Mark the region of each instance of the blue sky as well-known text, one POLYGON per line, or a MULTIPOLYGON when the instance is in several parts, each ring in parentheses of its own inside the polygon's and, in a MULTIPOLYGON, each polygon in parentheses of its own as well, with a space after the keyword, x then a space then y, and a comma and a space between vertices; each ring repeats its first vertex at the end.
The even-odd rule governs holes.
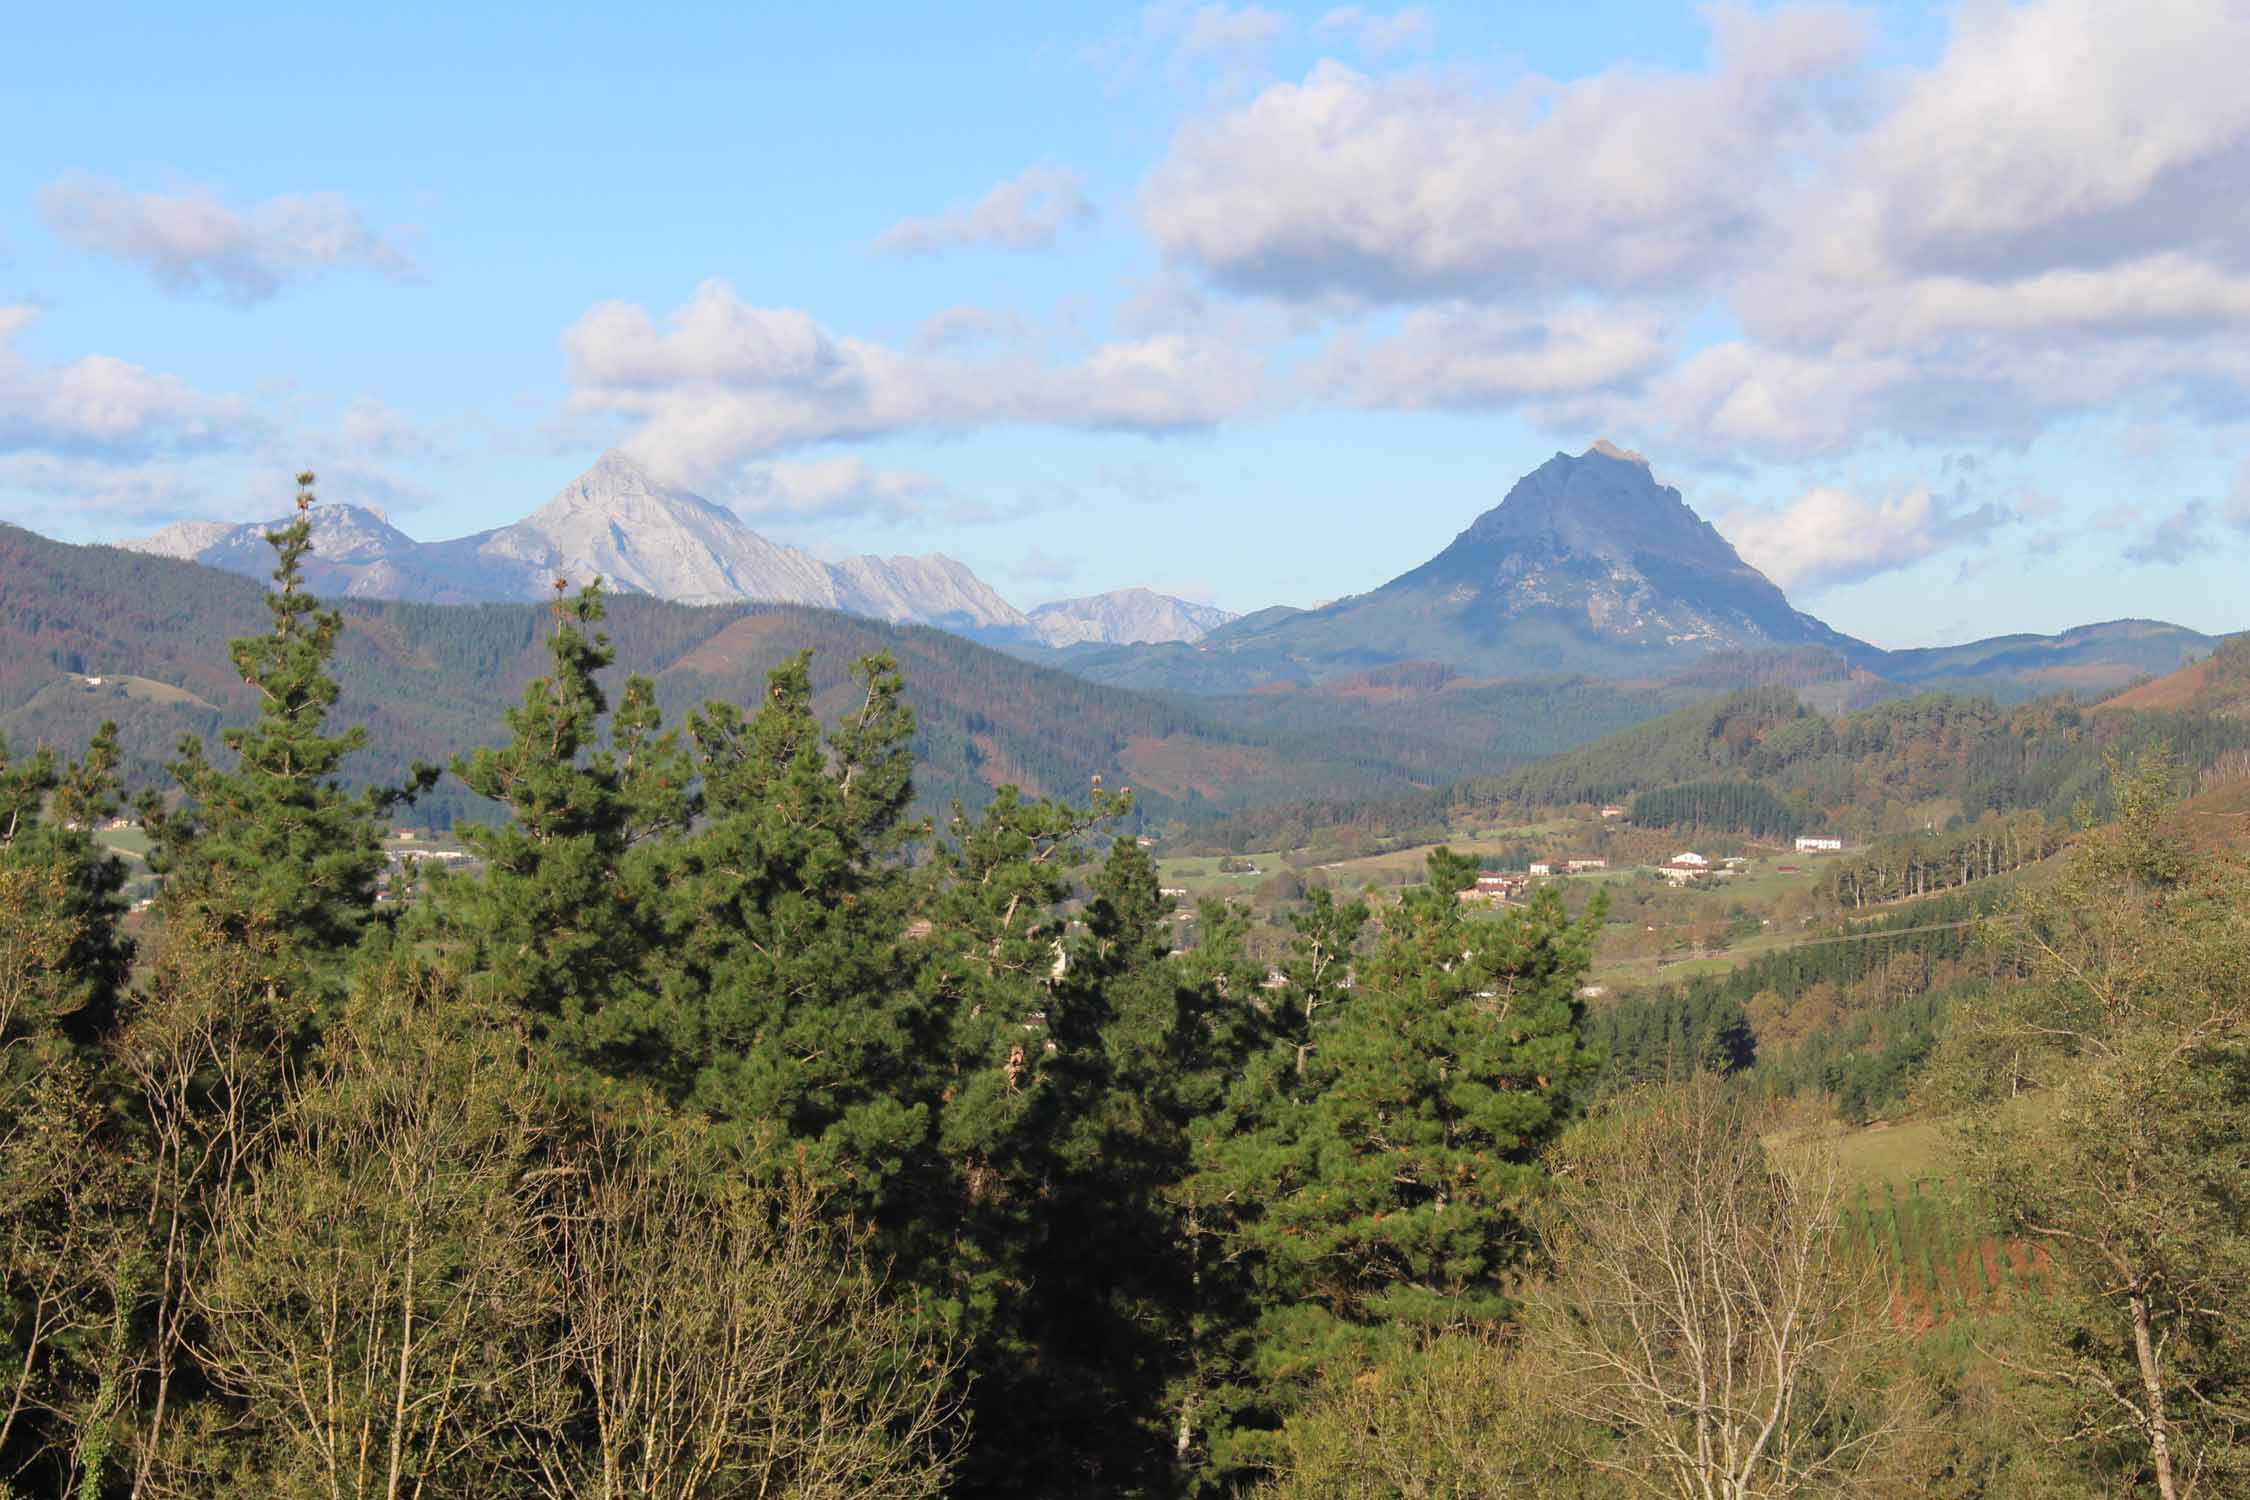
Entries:
POLYGON ((2144 614, 2216 631, 2250 627, 2250 95, 2250 14, 2232 0, 1943 6, 1118 6, 552 7, 537 15, 406 5, 349 15, 311 7, 109 8, 97 23, 55 6, 15 19, 16 74, 0 98, 0 517, 78 541, 134 536, 176 518, 266 518, 309 464, 328 498, 375 505, 422 538, 461 535, 526 514, 611 444, 816 553, 947 551, 1021 605, 1140 582, 1243 610, 1366 589, 1428 557, 1544 457, 1606 436, 1637 449, 1805 608, 1876 643, 1905 646, 2144 614))

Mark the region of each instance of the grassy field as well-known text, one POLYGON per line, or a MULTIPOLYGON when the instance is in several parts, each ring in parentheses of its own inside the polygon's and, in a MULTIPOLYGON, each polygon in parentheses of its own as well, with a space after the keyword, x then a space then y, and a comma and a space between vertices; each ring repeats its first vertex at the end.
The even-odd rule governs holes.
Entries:
POLYGON ((132 860, 145 860, 151 846, 151 840, 144 830, 136 824, 120 829, 103 829, 95 832, 96 841, 112 851, 132 860))
POLYGON ((1943 1119, 1924 1119, 1861 1129, 1831 1143, 1840 1169, 1851 1182, 1871 1186, 1892 1183, 1902 1186, 1918 1180, 1939 1177, 1948 1169, 1946 1133, 1950 1121, 1943 1119))

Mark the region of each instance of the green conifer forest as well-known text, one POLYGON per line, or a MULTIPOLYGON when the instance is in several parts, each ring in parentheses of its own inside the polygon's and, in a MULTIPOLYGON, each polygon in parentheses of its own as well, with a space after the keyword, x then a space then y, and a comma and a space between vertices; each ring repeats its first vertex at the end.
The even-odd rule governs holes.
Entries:
MULTIPOLYGON (((125 807, 118 731, 105 725, 65 752, 0 751, 0 1495, 143 1497, 1330 1497, 2238 1494, 2250 1470, 2250 874, 2173 837, 2178 762, 2127 744, 2074 834, 1977 819, 1903 858, 1838 866, 1835 888, 1942 894, 1849 934, 1592 1010, 1585 986, 1607 907, 1544 888, 1497 912, 1469 903, 1478 860, 1440 846, 1402 890, 1305 889, 1269 959, 1243 905, 1214 901, 1183 925, 1135 828, 1136 796, 1095 776, 932 801, 916 757, 928 745, 900 656, 784 654, 754 693, 687 704, 619 664, 611 597, 559 587, 501 722, 376 774, 338 678, 348 622, 304 586, 309 474, 261 609, 197 681, 252 712, 181 743, 139 803, 157 894, 128 914, 121 863, 93 835, 125 807), (1798 1106, 1817 1095, 1862 1119, 1915 1097, 1955 1122, 1947 1206, 1881 1218, 1798 1106), (474 805, 464 868, 419 878, 386 864, 385 830, 418 807, 474 805)), ((1557 799, 1642 795, 1635 820, 1787 834, 1800 806, 1731 773, 1769 760, 1800 797, 1964 719, 1966 785, 2076 786, 2078 760, 1992 748, 2020 711, 1919 699, 1834 726, 1769 691, 1634 731, 1647 774, 1615 743, 1533 777, 1557 799)))

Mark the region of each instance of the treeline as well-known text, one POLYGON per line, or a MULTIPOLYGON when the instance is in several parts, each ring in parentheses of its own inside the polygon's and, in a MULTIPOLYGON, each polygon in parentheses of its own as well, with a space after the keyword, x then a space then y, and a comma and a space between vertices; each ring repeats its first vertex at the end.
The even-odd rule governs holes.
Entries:
POLYGON ((229 648, 262 713, 173 758, 169 794, 141 800, 163 888, 137 942, 124 929, 118 865, 86 831, 119 808, 117 736, 101 732, 77 761, 0 757, 0 1272, 0 1479, 20 1494, 155 1495, 1183 1495, 1243 1487, 1278 1463, 1328 1370, 1410 1356, 1444 1329, 1500 1328, 1533 1248, 1527 1212, 1592 1066, 1574 996, 1599 923, 1545 899, 1492 923, 1463 915, 1475 862, 1444 854, 1382 914, 1314 892, 1277 973, 1246 956, 1241 913, 1206 910, 1196 950, 1178 955, 1148 856, 1115 830, 1126 800, 1047 801, 1007 789, 934 825, 914 816, 914 718, 891 660, 862 659, 850 708, 824 730, 809 662, 785 659, 751 705, 709 700, 672 727, 647 676, 604 688, 614 656, 598 591, 559 598, 503 731, 442 773, 507 815, 466 833, 483 867, 383 901, 383 823, 442 779, 422 765, 388 789, 348 790, 344 771, 369 745, 330 671, 349 626, 299 584, 310 529, 283 530, 266 628, 229 648))
POLYGON ((1823 899, 1839 908, 1858 910, 1870 905, 1924 897, 2015 872, 2057 853, 2066 840, 2067 826, 2052 824, 2037 810, 2004 816, 1988 813, 1971 823, 1939 834, 1885 840, 1866 853, 1828 867, 1818 887, 1823 899))
MULTIPOLYGON (((749 703, 713 697, 674 722, 643 674, 616 683, 598 590, 559 598, 501 732, 442 772, 507 815, 469 834, 483 868, 381 901, 383 823, 442 779, 427 765, 372 791, 343 784, 366 743, 331 672, 347 625, 300 587, 310 494, 284 531, 264 625, 227 654, 262 708, 212 746, 185 743, 140 809, 164 883, 147 927, 127 930, 116 863, 88 832, 120 807, 118 736, 98 732, 76 759, 0 756, 0 1479, 16 1494, 116 1497, 725 1497, 1549 1495, 2219 1494, 2240 1486, 2250 1128, 2239 1105, 2250 1040, 2243 873, 2168 842, 2156 775, 2124 778, 2115 823, 2080 839, 2059 878, 1992 923, 1991 996, 1953 1009, 1928 1072, 1965 1114, 1961 1172, 2002 1233, 2046 1237, 2055 1296, 1974 1365, 1926 1359, 1887 1315, 1887 1271, 1853 1249, 1841 1180, 1815 1147, 1775 1147, 1757 1096, 1708 1077, 1616 1094, 1588 1115, 1600 1058, 1576 999, 1603 910, 1572 919, 1549 893, 1489 921, 1463 912, 1475 862, 1446 851, 1380 912, 1312 890, 1278 961, 1249 960, 1242 912, 1208 907, 1185 954, 1114 792, 1065 802, 1001 788, 983 808, 916 816, 914 721, 893 659, 862 658, 849 707, 824 720, 806 659, 784 658, 749 703)), ((1899 1002, 1950 981, 1936 945, 1853 959, 1775 954, 1761 964, 1861 964, 1855 987, 1899 1002)), ((1745 1006, 1758 1037, 1787 1034, 1836 967, 1771 1019, 1763 990, 1745 1006)))
POLYGON ((2009 899, 1997 885, 1927 901, 1745 960, 1728 972, 1630 993, 1589 1016, 1589 1032, 1606 1054, 1596 1089, 1611 1092, 1717 1073, 1768 1099, 1829 1098, 1846 1119, 1860 1119, 1901 1102, 1943 1034, 1944 1019, 1957 997, 1985 992, 1992 972, 1971 959, 1976 923, 2009 899))
POLYGON ((1953 799, 1971 821, 1988 812, 2034 811, 2062 825, 2082 802, 2107 815, 2107 764, 2164 744, 2193 770, 2250 746, 2250 723, 2196 712, 2087 713, 2068 700, 2047 699, 2005 709, 1988 699, 1925 694, 1874 705, 1832 720, 1807 709, 1790 690, 1776 687, 1750 690, 1657 719, 1503 777, 1480 778, 1455 789, 1457 799, 1537 805, 1625 801, 1675 785, 1756 783, 1786 806, 1810 808, 1822 822, 1863 840, 1889 833, 1910 810, 1937 799, 1953 799))
POLYGON ((1807 826, 1806 815, 1755 782, 1731 782, 1699 782, 1641 793, 1630 804, 1628 816, 1637 826, 1695 831, 1710 830, 1744 834, 1755 838, 1792 839, 1807 826))
POLYGON ((1504 777, 1478 779, 1472 792, 1488 801, 1510 801, 1536 805, 1622 802, 1651 787, 1708 778, 1713 772, 1743 768, 1752 749, 1772 737, 1783 743, 1810 735, 1817 721, 1787 688, 1755 688, 1672 713, 1504 777), (1804 728, 1796 737, 1785 733, 1798 725, 1804 728))
MULTIPOLYGON (((828 611, 777 605, 690 606, 630 594, 610 598, 607 625, 622 670, 651 676, 663 711, 677 718, 711 695, 747 701, 777 663, 811 650, 817 708, 833 719, 850 700, 849 662, 886 651, 905 667, 916 718, 919 812, 936 816, 955 799, 980 807, 1002 781, 1049 795, 1076 790, 1095 774, 1123 786, 1134 746, 1166 746, 1166 774, 1138 786, 1139 816, 1207 820, 1254 799, 1375 795, 1464 774, 1482 762, 1391 725, 1378 742, 1361 733, 1248 722, 1238 726, 1196 704, 1104 686, 1028 663, 938 630, 894 626, 828 611)), ((214 724, 244 725, 258 712, 255 696, 226 669, 227 642, 259 627, 259 587, 253 580, 188 563, 97 547, 71 547, 0 526, 0 731, 21 743, 82 744, 106 716, 120 723, 121 772, 131 786, 163 785, 165 761, 183 732, 209 738, 214 724), (48 692, 65 674, 135 674, 178 687, 209 704, 113 703, 75 692, 48 692)), ((344 620, 333 663, 341 713, 367 730, 367 744, 343 772, 354 787, 396 782, 414 764, 494 741, 511 698, 545 669, 545 613, 536 603, 448 606, 351 599, 338 606, 344 620)), ((494 821, 501 810, 447 782, 419 806, 426 821, 494 821)))

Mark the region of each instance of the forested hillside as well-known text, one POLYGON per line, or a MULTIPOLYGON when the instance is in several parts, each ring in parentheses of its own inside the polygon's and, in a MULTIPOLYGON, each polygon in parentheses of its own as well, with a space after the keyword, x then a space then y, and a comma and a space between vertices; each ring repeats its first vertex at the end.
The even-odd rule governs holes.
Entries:
MULTIPOLYGON (((1935 694, 1881 703, 1832 719, 1807 708, 1789 689, 1763 687, 1670 714, 1504 777, 1474 780, 1455 790, 1455 799, 1547 805, 1621 802, 1669 788, 1702 787, 1694 798, 1659 797, 1644 806, 1653 817, 1703 819, 1682 826, 1707 826, 1720 804, 1715 787, 1730 782, 1755 783, 1839 834, 1862 839, 1995 811, 2037 810, 2060 824, 2080 802, 2104 797, 2104 757, 2166 742, 2194 770, 2250 745, 2250 725, 2195 712, 2090 713, 2065 698, 2004 708, 1988 700, 1935 694)), ((1788 821, 1745 791, 1742 832, 1753 823, 1778 829, 1788 821)))
MULTIPOLYGON (((1107 687, 987 649, 948 633, 792 606, 694 607, 625 595, 612 600, 608 625, 621 667, 653 677, 658 704, 671 714, 706 698, 753 699, 773 664, 811 649, 816 707, 832 718, 851 704, 846 664, 873 651, 890 651, 904 664, 918 724, 919 790, 926 806, 981 805, 1001 783, 1060 795, 1102 776, 1109 785, 1135 787, 1144 818, 1201 820, 1254 804, 1296 799, 1392 797, 1506 767, 1640 720, 1677 698, 1583 682, 1362 690, 1192 703, 1107 687)), ((261 586, 205 567, 105 548, 67 546, 0 527, 0 731, 19 743, 80 743, 103 719, 118 721, 129 781, 148 783, 183 732, 206 735, 253 712, 250 694, 225 667, 225 642, 258 628, 261 586)), ((549 612, 537 605, 444 606, 346 600, 335 666, 344 710, 368 730, 368 752, 350 774, 395 780, 414 759, 438 761, 494 735, 500 711, 541 667, 549 612)), ((458 790, 439 791, 425 810, 438 820, 491 812, 458 790)))
POLYGON ((2005 907, 2005 887, 1989 887, 1914 904, 1872 921, 1813 935, 1793 947, 1746 960, 1725 974, 1644 990, 1594 1013, 1589 1030, 1606 1048, 1600 1088, 1615 1091, 1712 1072, 1733 1077, 1764 1098, 1830 1097, 1849 1120, 1899 1106, 1942 1037, 1951 1005, 1988 989, 1995 964, 1978 962, 1972 946, 1976 921, 2005 907))
MULTIPOLYGON (((0 1491, 95 1500, 348 1496, 853 1500, 1395 1500, 1404 1496, 2119 1496, 2179 1468, 2217 1496, 2250 1479, 2237 1428, 2250 1241, 2241 1086, 2250 1052, 2249 869, 2178 838, 2182 823, 2235 815, 2227 785, 2179 807, 2184 768, 2162 752, 2110 766, 2114 812, 2041 870, 1769 946, 1735 969, 1587 1012, 1612 884, 1548 883, 1501 910, 1472 902, 1478 858, 1437 847, 1415 881, 1356 899, 1302 887, 1269 946, 1246 908, 1212 900, 1182 923, 1115 787, 1044 799, 1008 789, 933 828, 913 816, 916 729, 898 654, 851 662, 848 707, 826 724, 805 655, 782 658, 752 691, 659 718, 659 677, 617 672, 624 630, 680 692, 739 673, 794 625, 784 614, 735 615, 716 636, 674 632, 683 615, 576 591, 545 612, 342 614, 302 587, 309 524, 280 534, 281 581, 225 659, 257 711, 179 754, 135 810, 156 893, 127 914, 115 729, 54 753, 0 751, 0 1491), (462 832, 474 865, 428 876, 389 859, 386 825, 436 774, 353 792, 345 773, 370 747, 329 670, 348 646, 394 691, 469 677, 516 700, 448 774, 503 815, 462 832), (1946 1222, 2009 1251, 2001 1282, 1936 1265, 1927 1175, 1881 1221, 1829 1134, 1913 1098, 1954 1111, 1946 1222), (2165 1415, 2119 1427, 2119 1399, 2165 1415)), ((1793 767, 1912 761, 1897 719, 1832 723, 1762 698, 1729 756, 1793 767)), ((1921 863, 1991 876, 2039 847, 2034 814, 1983 818, 1921 863)), ((1755 780, 1704 780, 1683 799, 1726 817, 1755 780)), ((133 675, 129 703, 191 691, 133 675)))

